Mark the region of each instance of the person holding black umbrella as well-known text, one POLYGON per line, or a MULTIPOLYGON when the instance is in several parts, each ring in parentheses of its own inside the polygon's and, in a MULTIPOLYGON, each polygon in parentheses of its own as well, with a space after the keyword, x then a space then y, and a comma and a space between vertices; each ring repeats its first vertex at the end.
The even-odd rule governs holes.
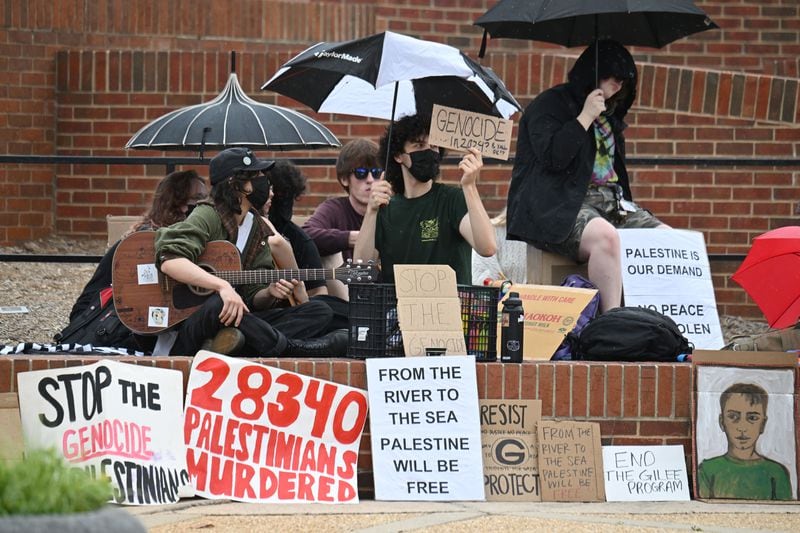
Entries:
POLYGON ((625 159, 624 118, 636 97, 637 71, 634 61, 628 50, 614 40, 599 40, 584 50, 568 74, 568 82, 549 89, 535 98, 526 109, 520 122, 515 159, 508 196, 508 239, 525 241, 537 248, 568 257, 577 262, 587 263, 589 279, 599 288, 602 312, 622 305, 622 277, 618 228, 669 228, 649 212, 633 202, 625 159))
POLYGON ((398 264, 446 264, 453 267, 458 284, 471 284, 471 249, 488 258, 497 251, 494 230, 484 207, 477 188, 477 179, 483 164, 480 152, 473 148, 461 159, 458 166, 462 173, 459 188, 434 182, 439 175, 440 152, 431 147, 428 141, 430 118, 411 115, 398 120, 381 139, 380 152, 387 155, 386 179, 377 181, 372 186, 369 202, 354 250, 354 259, 369 260, 380 259, 382 282, 394 283, 393 265, 398 264))

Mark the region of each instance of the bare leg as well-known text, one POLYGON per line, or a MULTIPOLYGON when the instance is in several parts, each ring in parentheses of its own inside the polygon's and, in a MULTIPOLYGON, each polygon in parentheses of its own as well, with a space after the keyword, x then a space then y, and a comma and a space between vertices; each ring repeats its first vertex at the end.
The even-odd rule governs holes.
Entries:
POLYGON ((607 221, 601 218, 593 218, 587 225, 582 234, 579 249, 579 259, 588 263, 588 277, 599 289, 601 301, 601 313, 621 305, 622 286, 620 247, 619 236, 615 227, 607 221))

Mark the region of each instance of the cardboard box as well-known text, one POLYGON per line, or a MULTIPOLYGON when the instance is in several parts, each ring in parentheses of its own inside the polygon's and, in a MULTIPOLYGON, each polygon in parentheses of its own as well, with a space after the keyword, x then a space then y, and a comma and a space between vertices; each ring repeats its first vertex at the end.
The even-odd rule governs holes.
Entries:
MULTIPOLYGON (((596 293, 596 289, 589 289, 543 285, 513 284, 508 292, 519 292, 525 316, 523 347, 523 360, 549 360, 567 334, 573 329, 580 314, 596 293)), ((502 353, 501 338, 501 328, 498 323, 498 354, 502 353)), ((501 316, 503 301, 508 297, 506 293, 498 308, 498 317, 501 316)))

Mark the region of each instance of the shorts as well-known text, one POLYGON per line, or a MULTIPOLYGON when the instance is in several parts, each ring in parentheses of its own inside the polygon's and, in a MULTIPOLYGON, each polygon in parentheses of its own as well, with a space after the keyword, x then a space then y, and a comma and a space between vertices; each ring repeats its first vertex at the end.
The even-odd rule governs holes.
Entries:
POLYGON ((621 189, 618 185, 602 186, 590 185, 571 231, 565 240, 559 243, 537 243, 537 246, 547 251, 571 258, 574 262, 579 262, 578 257, 580 243, 583 232, 590 220, 599 217, 605 219, 617 228, 654 228, 664 224, 649 211, 632 202, 626 202, 629 210, 623 209, 620 204, 621 194, 621 189))

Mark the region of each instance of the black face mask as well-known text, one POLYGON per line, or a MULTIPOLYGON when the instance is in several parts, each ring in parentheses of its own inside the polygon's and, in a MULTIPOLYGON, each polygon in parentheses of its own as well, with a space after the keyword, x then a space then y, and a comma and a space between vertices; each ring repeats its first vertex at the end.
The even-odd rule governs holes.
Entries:
POLYGON ((247 195, 248 200, 255 209, 260 212, 269 199, 270 184, 269 179, 265 176, 260 176, 253 179, 251 182, 253 186, 253 191, 247 195))
POLYGON ((281 230, 292 218, 294 198, 290 196, 286 197, 276 195, 273 198, 269 211, 268 217, 271 222, 275 225, 277 229, 281 230))
POLYGON ((432 150, 421 150, 408 153, 411 160, 411 164, 409 171, 416 180, 423 183, 427 182, 439 175, 439 153, 432 150))

